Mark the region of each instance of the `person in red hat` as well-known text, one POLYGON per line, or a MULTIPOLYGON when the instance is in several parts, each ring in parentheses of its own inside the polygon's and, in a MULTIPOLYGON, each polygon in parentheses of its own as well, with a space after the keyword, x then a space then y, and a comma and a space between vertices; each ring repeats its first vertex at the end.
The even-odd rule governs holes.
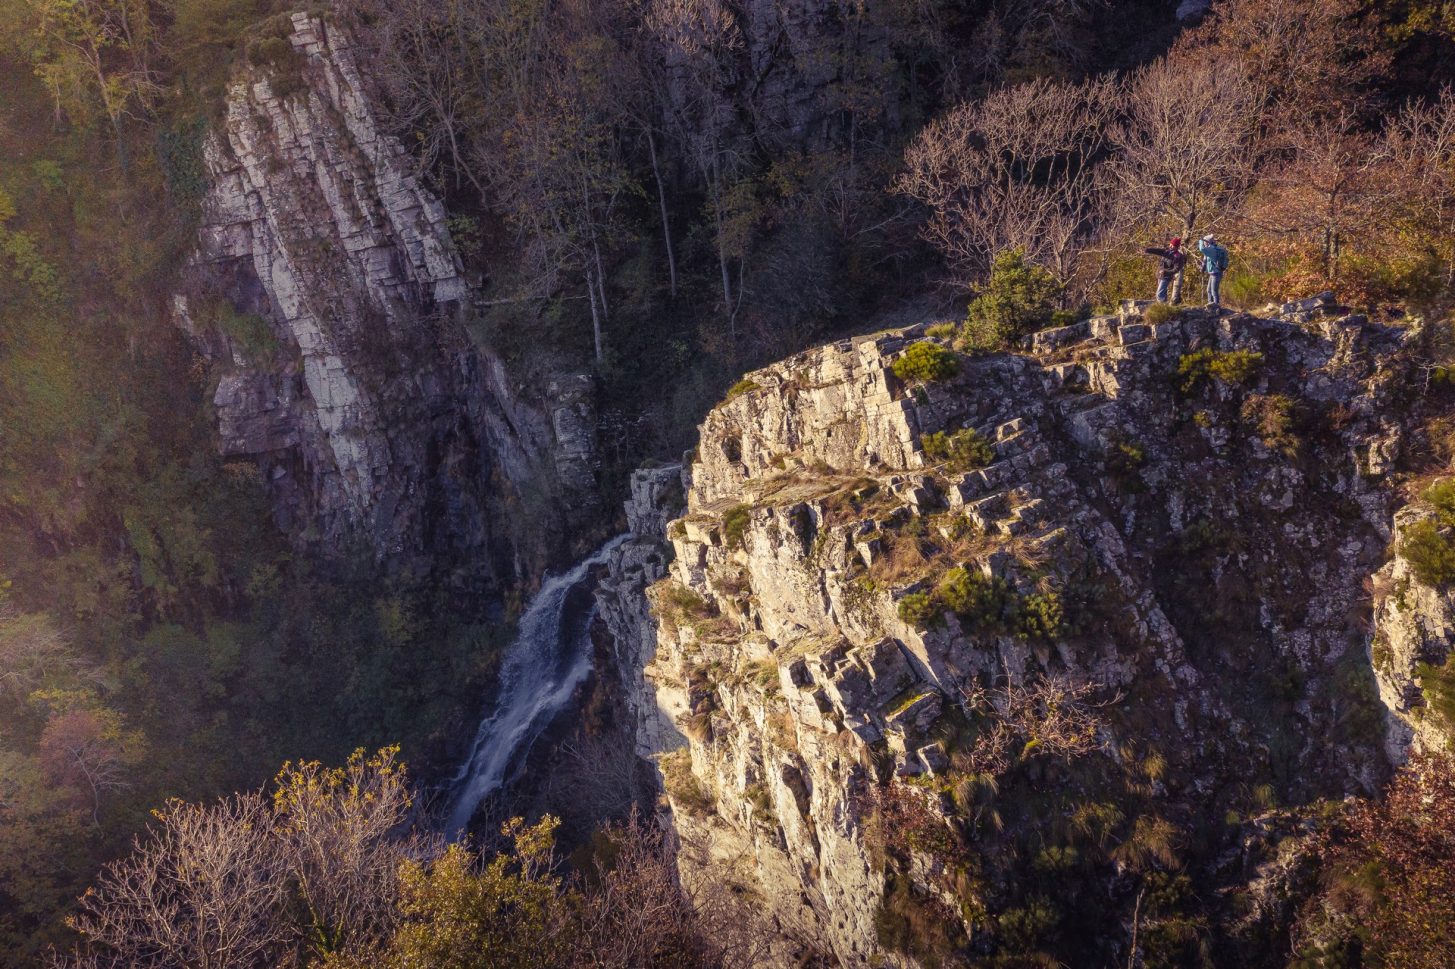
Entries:
POLYGON ((1182 240, 1178 237, 1171 237, 1166 247, 1149 247, 1144 250, 1145 254, 1159 256, 1158 281, 1156 296, 1157 301, 1164 303, 1169 302, 1169 289, 1173 292, 1175 302, 1180 286, 1174 286, 1174 281, 1179 279, 1186 263, 1187 257, 1182 247, 1182 240))

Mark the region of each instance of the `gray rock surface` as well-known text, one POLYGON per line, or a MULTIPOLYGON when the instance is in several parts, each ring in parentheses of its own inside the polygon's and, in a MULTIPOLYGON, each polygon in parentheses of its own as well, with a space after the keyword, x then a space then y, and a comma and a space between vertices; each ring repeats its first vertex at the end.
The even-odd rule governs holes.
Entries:
MULTIPOLYGON (((1444 648, 1451 620, 1447 598, 1429 591, 1376 602, 1377 632, 1389 655, 1377 689, 1394 714, 1385 718, 1368 662, 1367 579, 1380 566, 1398 499, 1383 477, 1401 446, 1401 429, 1384 417, 1403 385, 1402 332, 1331 314, 1323 300, 1289 307, 1290 320, 1192 312, 1152 326, 1139 307, 1037 336, 1031 353, 965 359, 954 379, 906 386, 890 370, 899 353, 925 335, 923 326, 820 347, 748 375, 751 387, 708 415, 688 478, 686 513, 666 527, 673 551, 667 575, 646 592, 653 608, 623 604, 663 566, 657 543, 649 562, 612 586, 612 606, 643 670, 642 751, 681 746, 662 760, 666 795, 683 848, 678 864, 688 885, 729 883, 749 898, 778 965, 816 954, 844 965, 914 965, 913 958, 883 949, 875 922, 891 878, 910 878, 916 892, 967 912, 941 857, 903 844, 886 856, 878 812, 885 796, 906 798, 953 829, 965 824, 948 792, 965 767, 946 751, 947 724, 986 717, 985 688, 1064 675, 1110 695, 1097 749, 1115 759, 1121 743, 1153 744, 1169 763, 1151 795, 1195 810, 1214 791, 1266 771, 1273 756, 1294 778, 1278 796, 1299 799, 1367 790, 1409 744, 1410 668, 1444 648), (1074 619, 1048 633, 983 626, 948 613, 930 624, 905 621, 897 605, 958 566, 997 579, 1021 602, 1052 587, 1074 619), (926 434, 974 429, 994 454, 988 466, 956 469, 923 449, 926 434), (1191 377, 1179 367, 1253 360, 1244 378, 1191 377)), ((1398 558, 1384 568, 1394 589, 1404 573, 1398 558)), ((660 512, 642 516, 657 535, 660 512)), ((967 919, 966 936, 986 931, 967 919)))
POLYGON ((391 568, 417 570, 443 564, 499 574, 538 570, 573 527, 584 532, 595 511, 595 394, 590 376, 564 375, 531 392, 512 379, 501 361, 470 338, 464 327, 473 300, 439 200, 417 179, 411 158, 380 127, 348 34, 330 23, 302 13, 291 16, 297 74, 244 69, 229 90, 224 118, 204 147, 210 185, 189 284, 176 300, 177 313, 218 375, 214 401, 223 456, 258 461, 275 497, 280 521, 303 543, 337 552, 359 539, 391 568))

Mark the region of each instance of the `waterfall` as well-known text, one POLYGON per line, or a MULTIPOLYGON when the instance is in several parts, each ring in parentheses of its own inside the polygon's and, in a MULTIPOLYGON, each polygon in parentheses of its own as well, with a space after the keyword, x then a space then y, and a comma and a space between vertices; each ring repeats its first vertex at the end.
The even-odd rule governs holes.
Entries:
POLYGON ((497 701, 492 712, 481 723, 469 755, 450 784, 450 806, 444 833, 458 838, 483 800, 509 780, 506 775, 518 757, 555 718, 591 669, 590 625, 596 609, 593 603, 580 622, 570 622, 568 603, 574 590, 589 578, 592 569, 604 563, 610 554, 630 536, 615 538, 561 575, 548 577, 519 620, 518 631, 503 655, 497 701))

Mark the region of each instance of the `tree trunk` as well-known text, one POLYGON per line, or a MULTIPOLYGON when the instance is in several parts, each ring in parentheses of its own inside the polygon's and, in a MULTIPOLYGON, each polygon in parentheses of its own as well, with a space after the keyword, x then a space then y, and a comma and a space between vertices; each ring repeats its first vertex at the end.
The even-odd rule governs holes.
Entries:
POLYGON ((604 287, 604 272, 598 242, 593 230, 592 237, 593 256, 596 268, 595 275, 597 290, 601 305, 601 312, 603 319, 609 321, 609 312, 606 294, 604 287))
POLYGON ((731 313, 733 309, 732 291, 729 267, 723 237, 722 217, 716 191, 714 190, 713 204, 716 242, 723 294, 723 303, 725 312, 731 313))
POLYGON ((595 361, 599 366, 603 361, 603 342, 601 318, 598 310, 596 285, 593 272, 588 269, 586 281, 592 316, 595 361))
POLYGON ((655 139, 649 127, 646 131, 648 143, 650 160, 657 190, 662 227, 669 271, 670 295, 676 298, 678 284, 674 250, 672 240, 664 184, 661 176, 658 157, 655 148, 655 139))

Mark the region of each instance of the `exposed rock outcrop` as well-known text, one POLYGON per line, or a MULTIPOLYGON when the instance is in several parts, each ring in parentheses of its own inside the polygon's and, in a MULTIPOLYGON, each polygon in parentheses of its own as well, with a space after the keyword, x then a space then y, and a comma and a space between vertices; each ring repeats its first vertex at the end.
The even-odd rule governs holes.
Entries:
MULTIPOLYGON (((1080 918, 1130 926, 1149 871, 1184 867, 1206 899, 1257 895, 1276 880, 1277 841, 1298 829, 1298 805, 1372 788, 1409 732, 1379 704, 1368 660, 1370 617, 1366 581, 1381 565, 1398 499, 1383 477, 1401 448, 1405 333, 1342 314, 1327 301, 1290 310, 1288 320, 1189 311, 1155 326, 1142 319, 1143 304, 1037 336, 1030 353, 961 359, 952 379, 906 384, 892 368, 907 346, 927 338, 925 326, 821 347, 749 375, 747 389, 709 414, 691 467, 685 515, 667 527, 674 551, 669 577, 650 588, 656 631, 632 634, 658 702, 640 706, 672 714, 686 745, 661 759, 687 883, 726 882, 754 901, 783 965, 818 954, 844 965, 907 964, 988 952, 1039 918, 1049 952, 1080 918), (1056 899, 1044 902, 1034 887, 1055 870, 1056 899)), ((1408 633, 1386 633, 1401 670, 1449 628, 1445 603, 1417 599, 1408 633)), ((1260 901, 1249 910, 1210 901, 1199 915, 1230 952, 1279 906, 1260 901)), ((1079 965, 1126 959, 1124 930, 1085 931, 1104 949, 1079 965)), ((643 748, 659 750, 672 731, 645 726, 643 748)), ((616 605, 621 629, 641 627, 645 613, 616 605)), ((654 548, 636 586, 661 569, 654 548)), ((1386 701, 1402 688, 1381 674, 1386 701)))
POLYGON ((449 232, 444 208, 415 175, 412 159, 380 127, 346 31, 302 13, 292 15, 285 38, 289 55, 270 70, 246 69, 228 91, 225 116, 204 149, 210 183, 190 287, 177 301, 178 312, 219 376, 214 398, 223 455, 257 460, 277 500, 280 520, 300 540, 337 553, 359 539, 394 569, 468 564, 496 574, 535 569, 569 530, 589 521, 594 509, 594 387, 588 375, 564 376, 531 393, 511 379, 501 361, 470 338, 464 326, 473 298, 449 232))
POLYGON ((652 683, 647 674, 656 656, 656 626, 646 594, 647 589, 666 575, 672 549, 666 538, 667 522, 681 512, 684 503, 681 464, 639 469, 633 474, 625 509, 630 537, 608 559, 606 574, 599 582, 595 592, 599 616, 610 635, 614 653, 612 669, 622 679, 620 693, 625 699, 629 718, 634 719, 638 754, 646 758, 681 746, 684 739, 674 725, 674 716, 681 712, 682 697, 652 683))

